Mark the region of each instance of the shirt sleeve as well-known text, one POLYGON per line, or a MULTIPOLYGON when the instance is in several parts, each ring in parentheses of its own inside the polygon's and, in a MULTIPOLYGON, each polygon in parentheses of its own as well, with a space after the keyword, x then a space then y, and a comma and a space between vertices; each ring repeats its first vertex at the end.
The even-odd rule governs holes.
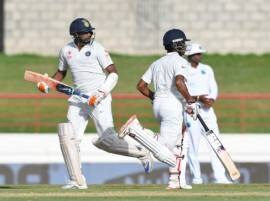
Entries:
POLYGON ((110 65, 114 63, 113 62, 110 56, 108 51, 106 50, 105 49, 103 46, 99 45, 97 47, 97 58, 100 65, 103 69, 104 69, 110 65))
POLYGON ((65 50, 61 49, 59 55, 59 62, 58 69, 59 71, 63 71, 67 70, 68 66, 66 59, 64 55, 64 51, 65 50))
POLYGON ((187 77, 188 63, 186 62, 177 62, 174 66, 174 74, 175 76, 180 75, 184 76, 185 78, 187 77))
POLYGON ((152 70, 151 65, 143 75, 141 79, 145 81, 146 83, 150 84, 152 81, 152 70))
POLYGON ((208 96, 208 98, 210 98, 216 100, 216 99, 218 95, 218 88, 217 83, 215 79, 214 73, 211 67, 209 67, 209 84, 210 90, 209 90, 210 92, 208 96))

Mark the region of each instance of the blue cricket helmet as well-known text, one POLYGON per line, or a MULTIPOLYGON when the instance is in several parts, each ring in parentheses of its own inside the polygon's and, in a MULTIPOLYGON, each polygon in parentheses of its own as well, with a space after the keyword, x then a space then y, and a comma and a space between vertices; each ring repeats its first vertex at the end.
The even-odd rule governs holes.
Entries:
POLYGON ((186 50, 186 41, 189 41, 189 39, 187 39, 185 34, 182 30, 176 29, 171 29, 164 34, 163 38, 163 42, 164 48, 168 51, 166 52, 170 52, 174 51, 178 52, 180 56, 184 55, 186 50))
POLYGON ((181 41, 186 42, 184 41, 189 41, 191 40, 187 39, 185 34, 182 30, 178 29, 172 29, 168 31, 164 34, 163 39, 163 45, 166 46, 172 45, 174 42, 181 41))
POLYGON ((74 35, 76 33, 92 33, 95 28, 91 26, 90 22, 87 19, 83 18, 78 18, 74 20, 70 25, 70 30, 69 28, 70 35, 74 35))

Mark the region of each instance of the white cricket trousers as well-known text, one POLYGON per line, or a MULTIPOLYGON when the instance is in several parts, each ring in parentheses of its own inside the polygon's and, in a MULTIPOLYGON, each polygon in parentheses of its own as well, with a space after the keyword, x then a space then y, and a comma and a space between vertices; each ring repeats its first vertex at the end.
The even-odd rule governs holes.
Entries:
POLYGON ((82 138, 88 123, 89 117, 92 117, 98 134, 100 138, 107 130, 115 129, 114 128, 112 113, 111 108, 111 103, 112 99, 110 93, 106 98, 101 101, 95 108, 90 108, 85 101, 87 101, 75 96, 71 96, 68 101, 69 102, 69 106, 67 115, 68 121, 72 123, 75 132, 76 138, 80 142, 82 138))
POLYGON ((179 99, 173 96, 168 96, 166 97, 157 97, 154 99, 153 106, 153 111, 156 118, 159 121, 160 125, 160 135, 158 141, 162 144, 166 146, 171 152, 174 149, 176 144, 179 137, 181 137, 182 128, 183 116, 183 108, 182 104, 179 99))

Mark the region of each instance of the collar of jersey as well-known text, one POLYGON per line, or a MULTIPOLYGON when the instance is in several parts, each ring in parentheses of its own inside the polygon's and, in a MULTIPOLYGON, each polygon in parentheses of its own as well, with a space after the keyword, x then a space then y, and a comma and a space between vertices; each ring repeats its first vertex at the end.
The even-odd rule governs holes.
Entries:
POLYGON ((168 55, 179 54, 177 52, 167 52, 166 55, 168 55))
MULTIPOLYGON (((76 48, 77 48, 77 46, 73 40, 72 42, 72 46, 76 48)), ((91 45, 89 44, 87 44, 83 47, 87 47, 85 46, 91 47, 91 45)))

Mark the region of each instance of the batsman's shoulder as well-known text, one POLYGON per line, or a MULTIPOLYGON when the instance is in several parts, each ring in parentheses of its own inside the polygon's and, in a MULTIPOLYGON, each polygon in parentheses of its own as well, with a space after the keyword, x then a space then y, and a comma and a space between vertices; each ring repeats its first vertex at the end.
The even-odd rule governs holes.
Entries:
POLYGON ((100 43, 95 40, 94 40, 92 44, 93 48, 96 49, 102 49, 102 50, 106 48, 100 43))
POLYGON ((61 48, 60 52, 64 53, 69 51, 74 48, 75 48, 75 46, 74 42, 69 42, 71 43, 68 43, 61 48))

